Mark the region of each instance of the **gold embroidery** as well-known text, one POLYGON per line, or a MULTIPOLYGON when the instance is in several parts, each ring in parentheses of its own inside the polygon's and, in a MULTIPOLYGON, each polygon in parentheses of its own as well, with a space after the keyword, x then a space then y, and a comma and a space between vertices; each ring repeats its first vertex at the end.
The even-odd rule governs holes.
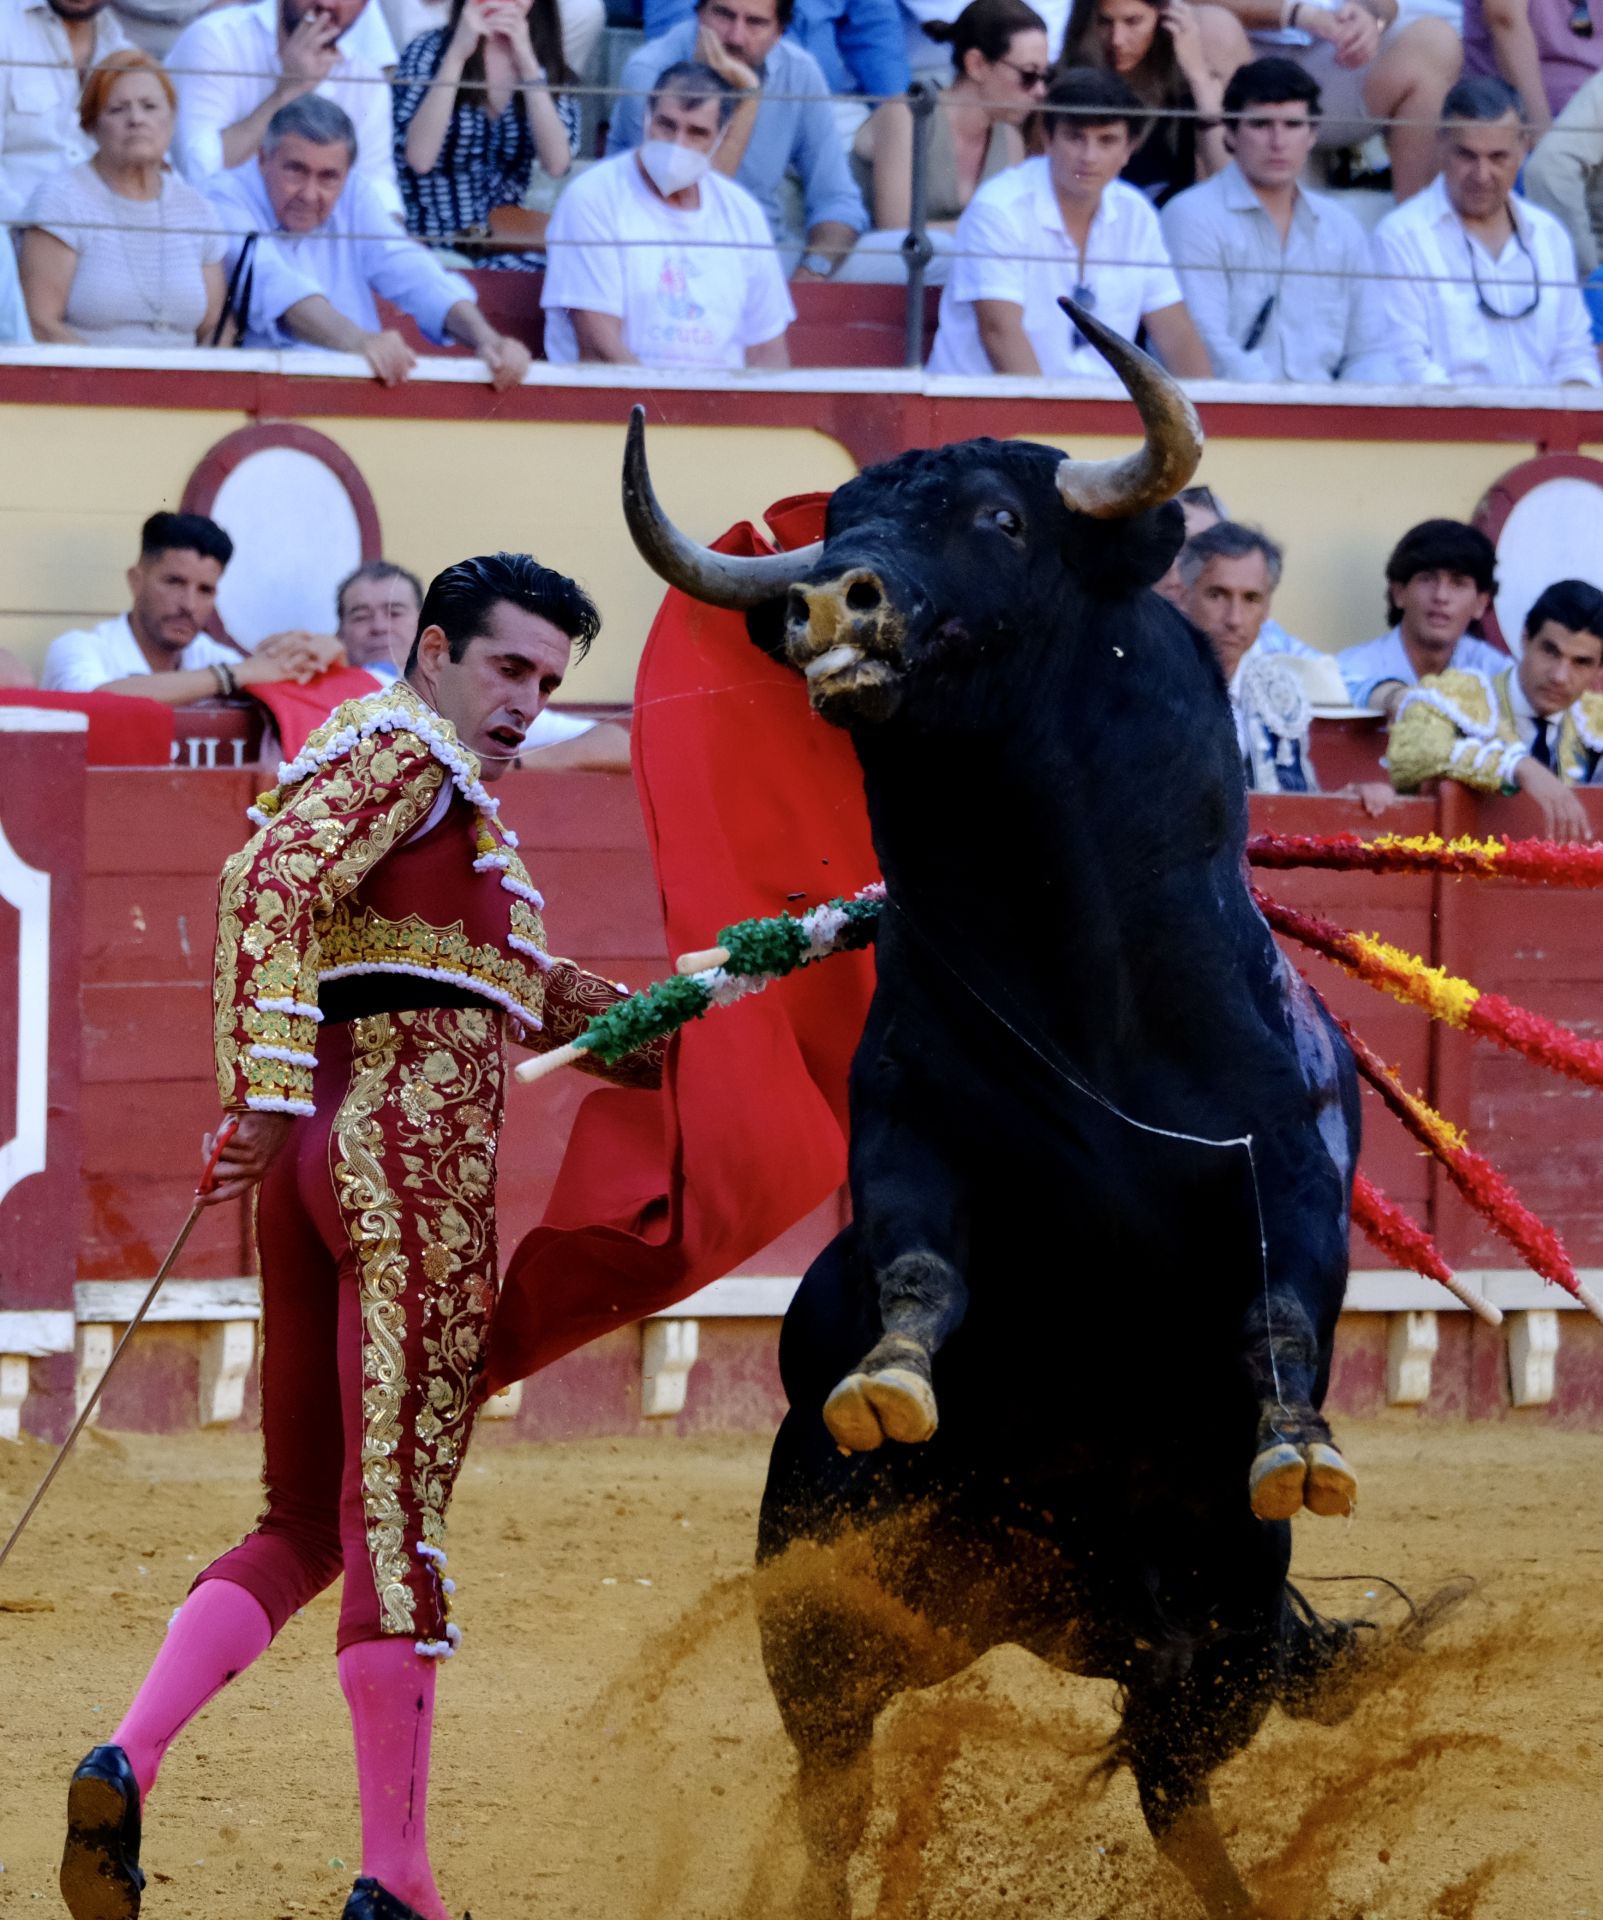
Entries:
POLYGON ((544 977, 533 967, 521 964, 517 956, 489 943, 475 943, 468 938, 459 920, 440 928, 413 914, 400 921, 387 920, 366 907, 338 914, 323 930, 320 965, 325 974, 396 966, 459 982, 466 987, 491 986, 535 1020, 540 1018, 545 997, 544 977))
POLYGON ((384 1632, 400 1634, 414 1632, 415 1602, 407 1581, 409 1563, 396 1456, 400 1445, 402 1404, 407 1387, 404 1350, 407 1268, 401 1242, 401 1206, 383 1170, 384 1140, 380 1116, 402 1041, 389 1016, 382 1013, 353 1022, 353 1082, 332 1127, 339 1157, 335 1171, 343 1210, 355 1219, 358 1235, 360 1313, 363 1326, 363 1426, 361 1480, 369 1550, 384 1632))
POLYGON ((394 1016, 411 1030, 396 1103, 404 1119, 398 1133, 402 1179, 426 1288, 419 1311, 426 1388, 416 1409, 413 1490, 422 1518, 422 1538, 430 1546, 443 1547, 445 1507, 472 1425, 498 1282, 493 1207, 494 1126, 502 1108, 504 1062, 499 1019, 476 1009, 439 1009, 394 1016))

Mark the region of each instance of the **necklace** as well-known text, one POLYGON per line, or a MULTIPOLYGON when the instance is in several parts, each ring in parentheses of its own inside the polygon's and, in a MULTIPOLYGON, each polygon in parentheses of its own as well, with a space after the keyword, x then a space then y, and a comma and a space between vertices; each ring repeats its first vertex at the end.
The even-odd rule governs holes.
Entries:
POLYGON ((111 221, 126 272, 125 283, 144 306, 151 328, 163 332, 176 331, 175 323, 168 319, 166 309, 168 286, 167 261, 166 180, 161 181, 154 205, 154 222, 157 244, 153 295, 148 267, 148 251, 130 244, 129 227, 148 232, 148 226, 128 221, 123 208, 151 203, 134 201, 117 193, 102 179, 101 184, 108 196, 117 204, 111 221))

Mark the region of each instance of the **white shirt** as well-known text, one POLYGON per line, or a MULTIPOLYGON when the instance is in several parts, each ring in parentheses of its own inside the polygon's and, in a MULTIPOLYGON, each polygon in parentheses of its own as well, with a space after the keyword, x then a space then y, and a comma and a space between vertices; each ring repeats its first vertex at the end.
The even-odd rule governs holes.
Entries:
POLYGON ((231 278, 246 234, 258 234, 248 271, 251 289, 244 346, 282 348, 308 345, 281 328, 284 312, 309 295, 322 294, 339 313, 367 332, 379 330, 375 291, 413 317, 427 336, 443 345, 445 316, 456 302, 477 300, 470 282, 440 265, 430 251, 392 225, 377 184, 353 170, 326 223, 310 234, 275 234, 277 223, 257 159, 208 181, 207 194, 231 235, 226 266, 231 278))
MULTIPOLYGON (((149 674, 153 671, 134 636, 127 614, 115 616, 92 630, 73 630, 58 636, 48 647, 41 676, 41 689, 79 693, 92 692, 124 676, 149 674)), ((198 636, 178 655, 177 670, 204 668, 216 662, 237 667, 240 655, 203 634, 198 636)))
MULTIPOLYGON (((272 90, 271 76, 282 72, 278 41, 279 0, 254 0, 250 5, 222 5, 196 17, 178 38, 166 60, 180 99, 172 158, 188 178, 200 186, 225 169, 222 133, 254 111, 272 90)), ((381 67, 397 58, 387 29, 370 1, 339 41, 340 58, 315 92, 339 105, 351 118, 358 138, 356 170, 376 185, 392 218, 400 220, 404 215, 394 168, 390 88, 381 67)))
MULTIPOLYGON (((1410 687, 1419 683, 1404 644, 1400 627, 1394 627, 1390 632, 1374 640, 1338 651, 1335 658, 1354 707, 1370 707, 1373 691, 1384 682, 1399 682, 1410 687)), ((1489 644, 1466 635, 1460 638, 1447 665, 1452 669, 1476 669, 1495 675, 1507 669, 1509 657, 1489 644)))
POLYGON ((543 305, 547 312, 545 354, 552 363, 571 364, 580 358, 571 312, 595 312, 623 319, 625 344, 643 366, 743 367, 746 350, 781 336, 796 316, 760 203, 735 182, 711 171, 699 183, 700 204, 689 211, 666 203, 643 178, 633 150, 597 163, 576 178, 559 199, 547 232, 543 305))
POLYGON ((956 254, 940 303, 938 329, 928 368, 930 374, 985 375, 993 371, 980 336, 974 303, 979 300, 1005 300, 1023 308, 1023 327, 1045 376, 1116 379, 1108 365, 1089 344, 1080 340, 1056 300, 1082 286, 1092 289, 1095 317, 1127 338, 1134 338, 1144 316, 1181 303, 1182 294, 1165 248, 1157 214, 1142 192, 1117 179, 1106 185, 1089 230, 1083 266, 1065 227, 1045 155, 1002 171, 980 187, 959 220, 955 237, 956 254))
POLYGON ((1220 378, 1257 381, 1390 380, 1384 318, 1369 271, 1369 242, 1356 219, 1334 201, 1298 188, 1286 241, 1234 160, 1221 173, 1175 196, 1161 212, 1162 230, 1191 314, 1220 378), (1245 344, 1256 331, 1257 345, 1245 344))
MULTIPOLYGON (((0 0, 0 221, 15 222, 38 184, 50 175, 88 159, 95 151, 95 142, 78 125, 80 82, 64 24, 44 0, 0 0)), ((129 43, 108 8, 93 17, 92 65, 129 43)))
POLYGON ((1509 237, 1496 260, 1464 229, 1440 178, 1384 218, 1371 238, 1375 269, 1383 278, 1379 289, 1397 380, 1402 384, 1525 386, 1603 383, 1577 278, 1574 250, 1566 231, 1551 215, 1514 194, 1508 204, 1519 238, 1509 237), (1497 311, 1524 317, 1493 320, 1481 310, 1482 298, 1497 311), (1525 314, 1540 285, 1540 296, 1533 310, 1525 314))

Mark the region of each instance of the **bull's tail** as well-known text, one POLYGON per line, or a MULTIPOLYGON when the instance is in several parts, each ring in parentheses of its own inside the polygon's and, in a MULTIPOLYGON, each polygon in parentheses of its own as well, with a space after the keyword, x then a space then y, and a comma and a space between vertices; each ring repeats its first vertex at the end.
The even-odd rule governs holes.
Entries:
POLYGON ((1394 1625, 1368 1617, 1332 1618, 1321 1615, 1299 1589, 1287 1583, 1283 1619, 1278 1703, 1289 1716, 1332 1726, 1350 1717, 1367 1694, 1392 1680, 1400 1668, 1419 1654, 1430 1634, 1475 1591, 1476 1581, 1460 1575, 1444 1583, 1419 1604, 1398 1584, 1381 1576, 1349 1575, 1325 1577, 1333 1582, 1363 1581, 1371 1590, 1383 1586, 1403 1604, 1407 1618, 1394 1625))

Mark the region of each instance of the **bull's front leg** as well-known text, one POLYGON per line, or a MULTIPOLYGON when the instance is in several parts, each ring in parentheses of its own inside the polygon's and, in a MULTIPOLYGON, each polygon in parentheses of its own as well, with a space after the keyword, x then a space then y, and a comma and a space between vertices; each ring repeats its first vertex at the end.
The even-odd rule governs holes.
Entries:
POLYGON ((966 1312, 967 1209, 964 1185, 947 1158, 917 1125, 910 1101, 897 1110, 897 1076, 886 1066, 873 1089, 881 1098, 859 1100, 854 1104, 850 1183, 860 1246, 877 1292, 881 1335, 872 1348, 829 1394, 822 1417, 843 1451, 871 1451, 888 1439, 910 1444, 928 1440, 937 1429, 938 1412, 932 1376, 934 1356, 966 1312))

